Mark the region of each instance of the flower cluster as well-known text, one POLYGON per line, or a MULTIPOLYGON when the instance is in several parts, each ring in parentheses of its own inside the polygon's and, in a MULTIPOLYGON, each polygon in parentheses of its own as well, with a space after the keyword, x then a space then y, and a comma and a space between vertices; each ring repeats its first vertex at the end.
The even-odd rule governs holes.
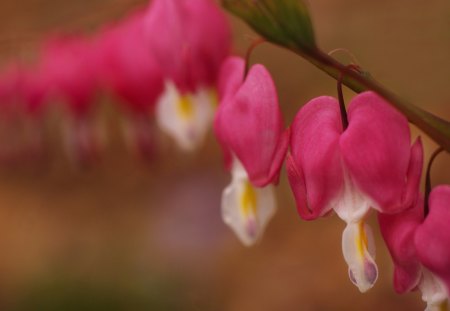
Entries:
POLYGON ((281 167, 285 159, 289 181, 294 195, 300 217, 306 221, 329 215, 333 211, 347 224, 342 236, 342 251, 348 267, 349 278, 362 293, 368 290, 375 284, 378 277, 378 268, 375 262, 374 236, 365 221, 372 209, 379 215, 381 230, 396 264, 395 285, 398 293, 420 288, 429 310, 441 310, 446 305, 450 286, 450 236, 447 229, 450 213, 446 210, 450 197, 450 186, 437 187, 430 195, 430 214, 425 219, 423 213, 424 208, 419 189, 423 163, 423 150, 420 137, 411 145, 410 131, 407 119, 376 93, 369 91, 357 95, 350 103, 347 112, 336 98, 325 96, 312 99, 299 110, 292 124, 288 129, 284 128, 275 87, 268 71, 261 65, 255 65, 245 72, 246 65, 243 59, 232 57, 223 63, 219 81, 220 103, 214 126, 216 135, 224 150, 226 167, 231 170, 232 182, 224 191, 222 198, 222 213, 224 221, 230 226, 245 245, 253 245, 261 236, 275 209, 273 185, 277 183, 281 167))
MULTIPOLYGON (((151 156, 154 148, 153 123, 157 123, 161 129, 174 139, 181 149, 191 152, 201 144, 212 123, 216 106, 216 84, 221 63, 229 55, 231 47, 231 34, 228 22, 223 12, 211 0, 154 0, 148 7, 135 12, 120 22, 107 26, 94 36, 66 36, 49 38, 42 44, 37 62, 32 66, 18 63, 5 68, 0 77, 0 93, 3 116, 11 125, 6 126, 2 135, 9 136, 9 132, 16 132, 16 117, 32 119, 35 130, 39 132, 42 123, 50 107, 56 107, 59 112, 65 115, 63 127, 64 143, 70 156, 82 163, 88 163, 98 157, 103 145, 104 135, 94 121, 96 112, 100 109, 98 95, 111 94, 118 103, 126 124, 126 134, 134 147, 143 155, 151 156)), ((29 152, 28 148, 17 150, 0 150, 3 158, 18 158, 20 154, 29 152)), ((23 144, 27 146, 39 144, 39 139, 34 139, 35 144, 23 144)))
POLYGON ((250 68, 244 59, 231 55, 231 32, 225 16, 211 0, 153 0, 147 9, 138 11, 119 23, 110 25, 91 37, 66 37, 49 39, 42 46, 39 61, 33 66, 14 64, 6 68, 0 76, 1 139, 17 131, 17 116, 27 116, 27 149, 5 149, 6 143, 0 147, 0 161, 23 154, 37 154, 42 147, 42 121, 49 106, 54 104, 67 115, 64 126, 64 141, 70 155, 77 161, 85 163, 97 158, 102 147, 102 135, 91 120, 97 108, 99 91, 107 92, 116 98, 124 112, 129 140, 142 155, 151 156, 154 148, 152 120, 185 151, 195 150, 202 142, 211 124, 223 151, 226 169, 231 172, 231 182, 223 192, 221 204, 223 220, 246 246, 254 245, 261 237, 276 209, 275 189, 284 161, 300 218, 310 221, 334 213, 347 224, 342 235, 342 250, 350 279, 362 293, 373 287, 378 277, 372 230, 365 222, 371 210, 377 213, 382 234, 395 264, 394 285, 399 294, 420 288, 429 310, 445 310, 450 290, 450 208, 450 186, 440 186, 425 195, 425 203, 419 190, 423 163, 423 150, 420 137, 412 145, 407 119, 376 92, 367 91, 355 96, 346 109, 343 101, 327 96, 312 99, 300 109, 289 127, 285 127, 274 82, 266 68, 258 63, 250 68))

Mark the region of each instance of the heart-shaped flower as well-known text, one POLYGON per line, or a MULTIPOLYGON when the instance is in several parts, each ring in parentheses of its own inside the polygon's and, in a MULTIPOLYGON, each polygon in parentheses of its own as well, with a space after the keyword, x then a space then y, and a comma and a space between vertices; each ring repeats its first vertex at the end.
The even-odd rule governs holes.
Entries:
POLYGON ((353 283, 363 292, 372 287, 378 275, 371 233, 368 226, 364 224, 364 219, 371 207, 382 213, 396 213, 409 207, 416 201, 422 166, 422 149, 420 140, 410 147, 410 134, 407 119, 374 92, 365 92, 356 96, 348 106, 348 128, 343 129, 338 99, 325 96, 313 99, 299 111, 291 127, 291 153, 287 159, 288 176, 296 201, 300 216, 308 221, 325 215, 333 209, 348 225, 344 231, 342 244, 344 257, 349 267, 349 276, 353 283))

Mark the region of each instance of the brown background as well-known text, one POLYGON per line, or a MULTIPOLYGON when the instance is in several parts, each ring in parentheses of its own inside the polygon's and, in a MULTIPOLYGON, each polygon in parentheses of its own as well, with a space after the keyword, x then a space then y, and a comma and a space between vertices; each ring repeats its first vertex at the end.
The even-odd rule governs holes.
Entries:
MULTIPOLYGON (((204 147, 192 155, 180 154, 164 137, 159 157, 151 163, 136 160, 126 149, 116 125, 119 117, 106 108, 110 139, 101 162, 89 169, 76 169, 70 165, 57 144, 52 145, 52 153, 48 160, 1 169, 0 178, 0 310, 225 310, 229 311, 352 310, 424 310, 419 293, 396 296, 391 285, 392 267, 373 218, 371 222, 376 234, 380 279, 368 294, 361 295, 348 279, 340 247, 340 239, 344 224, 335 216, 309 223, 299 220, 284 172, 277 193, 279 209, 260 244, 250 249, 244 248, 220 220, 220 194, 230 177, 222 170, 221 154, 211 133, 204 147)), ((311 0, 311 9, 319 43, 326 51, 344 47, 353 53, 363 68, 394 90, 424 108, 449 120, 450 90, 450 2, 446 0, 423 1, 311 0)), ((119 18, 135 7, 146 3, 141 0, 1 0, 0 5, 0 53, 3 64, 15 57, 23 59, 33 58, 36 43, 48 33, 58 31, 91 32, 106 22, 119 18)), ((280 94, 280 100, 286 121, 290 122, 301 105, 315 96, 326 94, 335 95, 335 82, 300 58, 275 46, 263 45, 255 51, 252 61, 264 63, 272 72, 280 94)), ((241 22, 232 17, 236 52, 241 55, 256 35, 241 22)), ((433 172, 433 183, 450 183, 449 156, 443 155, 437 159, 433 172)), ((423 137, 427 156, 437 147, 427 137, 423 137)), ((58 128, 50 126, 51 143, 56 141, 58 128)), ((350 59, 344 52, 335 56, 345 63, 350 59)), ((420 133, 412 126, 413 137, 420 133)))

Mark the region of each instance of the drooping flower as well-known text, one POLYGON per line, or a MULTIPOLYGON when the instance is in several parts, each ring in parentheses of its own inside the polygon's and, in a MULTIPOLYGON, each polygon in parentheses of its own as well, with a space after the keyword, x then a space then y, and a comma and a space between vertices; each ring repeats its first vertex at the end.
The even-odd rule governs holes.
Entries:
POLYGON ((0 100, 1 120, 0 133, 1 139, 4 143, 0 149, 0 161, 10 164, 19 164, 23 165, 27 160, 34 164, 43 154, 43 119, 48 93, 48 84, 44 76, 41 75, 38 67, 34 68, 27 68, 24 64, 17 62, 12 62, 5 68, 0 77, 0 100))
POLYGON ((103 31, 99 37, 97 47, 99 70, 100 78, 107 89, 117 96, 120 102, 125 109, 127 124, 126 128, 128 136, 133 148, 137 149, 142 156, 153 157, 153 141, 152 126, 156 103, 164 88, 163 77, 159 65, 149 52, 144 40, 144 12, 138 11, 126 20, 103 31))
POLYGON ((91 42, 87 39, 76 37, 62 37, 47 41, 43 48, 41 65, 50 84, 52 100, 61 104, 68 117, 63 125, 64 136, 64 140, 69 156, 77 162, 81 164, 87 164, 97 158, 100 146, 100 141, 99 134, 92 121, 92 117, 95 101, 96 92, 98 88, 98 82, 95 70, 96 65, 93 56, 93 51, 91 42))
POLYGON ((417 288, 421 290, 423 299, 427 304, 427 311, 436 311, 447 310, 450 290, 450 233, 448 229, 448 224, 450 220, 449 204, 450 200, 450 186, 438 186, 431 192, 429 200, 430 212, 424 219, 424 203, 422 199, 418 200, 414 207, 401 213, 393 215, 379 214, 379 220, 381 232, 389 250, 395 265, 394 276, 394 288, 399 293, 409 292, 417 288))
POLYGON ((298 113, 291 127, 291 152, 288 156, 287 162, 288 176, 296 201, 298 212, 303 219, 312 220, 324 215, 333 210, 348 224, 343 233, 342 244, 344 257, 349 267, 349 277, 362 293, 371 288, 377 279, 378 271, 375 261, 375 252, 371 230, 363 221, 371 208, 383 213, 397 213, 411 206, 416 199, 422 166, 422 149, 420 139, 410 148, 410 134, 407 120, 374 92, 364 92, 355 97, 348 106, 348 127, 344 130, 342 124, 339 103, 335 98, 325 96, 311 100, 298 113))
POLYGON ((418 227, 414 242, 421 262, 425 266, 433 272, 440 276, 450 290, 450 231, 448 225, 450 218, 450 186, 445 185, 434 188, 430 194, 429 201, 429 206, 430 212, 422 224, 418 227))
POLYGON ((154 0, 150 6, 146 21, 147 40, 150 51, 161 67, 165 78, 165 90, 158 103, 156 112, 157 120, 161 129, 174 138, 177 143, 183 150, 192 151, 203 141, 212 121, 216 104, 215 85, 221 64, 230 52, 231 41, 230 28, 223 12, 210 0, 154 0))
POLYGON ((244 81, 244 60, 233 56, 224 63, 219 84, 219 91, 221 99, 214 125, 216 135, 224 150, 228 168, 231 169, 232 179, 231 183, 224 191, 222 197, 222 215, 225 222, 230 226, 245 245, 252 245, 260 238, 268 222, 274 214, 276 207, 273 185, 277 183, 280 169, 287 150, 289 135, 284 129, 275 86, 269 72, 261 65, 254 65, 250 70, 244 81))

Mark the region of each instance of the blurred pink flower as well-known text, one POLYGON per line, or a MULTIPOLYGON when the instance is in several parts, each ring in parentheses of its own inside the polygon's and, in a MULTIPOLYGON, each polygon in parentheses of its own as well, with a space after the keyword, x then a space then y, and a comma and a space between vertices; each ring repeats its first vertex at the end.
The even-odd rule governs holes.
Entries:
POLYGON ((127 19, 120 24, 114 25, 112 29, 108 29, 100 34, 98 41, 98 54, 100 66, 100 75, 107 88, 113 92, 121 99, 124 106, 134 113, 143 114, 152 114, 157 100, 163 91, 164 86, 162 73, 158 64, 155 59, 149 52, 148 48, 144 41, 143 22, 144 12, 140 11, 127 18, 127 19))
POLYGON ((126 123, 124 128, 127 140, 132 148, 137 150, 139 154, 151 159, 154 154, 154 137, 152 124, 154 116, 154 112, 157 101, 164 89, 164 80, 159 65, 149 51, 144 39, 144 11, 138 11, 119 24, 114 25, 102 32, 98 39, 96 47, 99 76, 105 87, 118 97, 121 104, 126 110, 126 123))
POLYGON ((145 31, 149 50, 161 67, 165 82, 165 90, 158 103, 156 114, 158 123, 161 129, 173 138, 182 150, 189 151, 195 150, 204 139, 213 119, 214 112, 217 101, 215 93, 215 87, 220 67, 225 58, 229 55, 231 47, 231 31, 225 15, 212 0, 153 0, 149 8, 145 23, 145 31))
POLYGON ((364 224, 364 219, 371 207, 382 213, 397 213, 411 206, 417 197, 422 167, 422 148, 420 139, 410 148, 410 134, 407 119, 374 92, 365 92, 355 97, 349 105, 348 114, 349 126, 343 131, 338 100, 331 97, 319 97, 308 102, 298 113, 291 127, 291 152, 287 161, 288 176, 296 201, 299 214, 303 219, 311 220, 324 215, 333 210, 347 223, 342 242, 344 257, 349 267, 349 276, 353 283, 363 292, 371 288, 377 279, 377 267, 374 261, 375 252, 372 241, 372 234, 369 227, 364 224))
POLYGON ((96 95, 99 87, 98 80, 95 70, 96 66, 93 46, 91 41, 82 37, 62 37, 49 40, 43 45, 41 64, 42 68, 50 86, 51 97, 52 101, 57 102, 59 107, 65 107, 69 118, 63 124, 63 137, 69 157, 80 164, 84 165, 98 159, 101 143, 100 135, 92 122, 92 115, 96 101, 96 95))
POLYGON ((270 184, 278 182, 279 172, 287 150, 289 135, 283 128, 283 122, 275 86, 269 72, 261 65, 253 65, 244 81, 244 60, 236 57, 231 57, 223 64, 219 85, 219 91, 222 97, 217 113, 214 126, 216 135, 224 150, 228 162, 227 166, 232 170, 232 182, 224 191, 222 199, 222 212, 224 220, 236 233, 245 245, 251 245, 260 237, 267 223, 275 212, 275 200, 273 188, 270 184))
POLYGON ((45 77, 41 76, 38 68, 26 68, 24 64, 16 62, 11 62, 4 70, 1 74, 0 81, 0 106, 1 116, 0 137, 3 143, 0 149, 0 161, 6 164, 16 164, 23 165, 26 161, 35 162, 43 155, 43 119, 48 93, 48 84, 45 77))
POLYGON ((223 12, 210 0, 153 0, 146 17, 146 32, 149 48, 162 68, 166 78, 174 82, 177 88, 181 93, 190 92, 195 92, 199 86, 210 86, 215 84, 223 60, 229 55, 231 46, 231 34, 230 27, 223 12))
POLYGON ((95 101, 95 96, 98 89, 98 83, 95 72, 96 65, 94 59, 92 44, 88 39, 80 37, 59 37, 47 41, 43 46, 41 63, 42 69, 51 86, 53 96, 64 102, 75 117, 83 117, 90 112, 95 101))

